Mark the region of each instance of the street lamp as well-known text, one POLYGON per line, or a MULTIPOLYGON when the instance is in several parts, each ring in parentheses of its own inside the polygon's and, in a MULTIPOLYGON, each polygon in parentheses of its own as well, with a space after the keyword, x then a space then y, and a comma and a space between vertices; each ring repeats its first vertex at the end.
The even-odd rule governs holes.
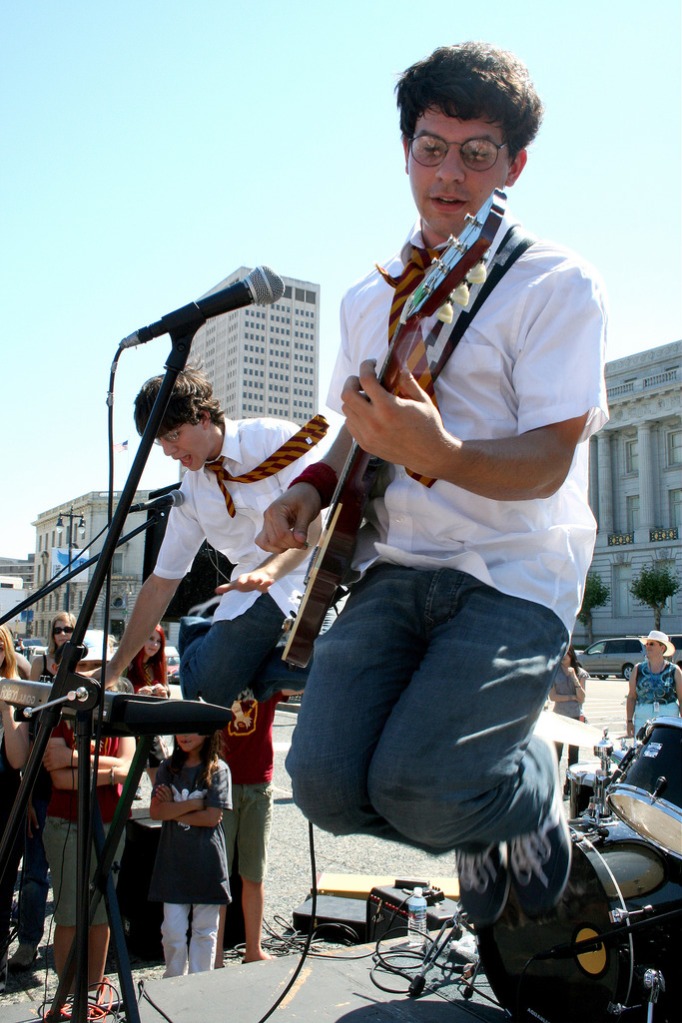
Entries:
MULTIPOLYGON (((78 517, 74 512, 72 505, 66 514, 69 520, 67 536, 68 560, 68 565, 67 572, 70 573, 72 564, 72 551, 75 546, 73 542, 74 519, 79 518, 76 527, 82 539, 85 535, 85 520, 81 513, 78 517)), ((70 581, 67 577, 65 597, 66 606, 65 611, 70 614, 70 581)), ((56 530, 60 537, 64 527, 64 523, 61 511, 56 522, 56 530)))

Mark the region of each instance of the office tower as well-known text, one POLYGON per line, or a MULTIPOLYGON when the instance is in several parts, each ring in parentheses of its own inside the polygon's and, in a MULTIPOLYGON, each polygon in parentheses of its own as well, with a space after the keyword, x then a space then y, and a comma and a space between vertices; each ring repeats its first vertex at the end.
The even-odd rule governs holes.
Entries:
MULTIPOLYGON (((320 286, 310 282, 284 277, 285 290, 281 299, 267 306, 252 305, 209 319, 195 335, 190 362, 203 370, 212 382, 215 393, 227 416, 234 419, 267 416, 288 419, 298 423, 305 423, 318 409, 319 319, 320 286)), ((251 268, 240 267, 206 294, 212 294, 247 276, 251 268)))

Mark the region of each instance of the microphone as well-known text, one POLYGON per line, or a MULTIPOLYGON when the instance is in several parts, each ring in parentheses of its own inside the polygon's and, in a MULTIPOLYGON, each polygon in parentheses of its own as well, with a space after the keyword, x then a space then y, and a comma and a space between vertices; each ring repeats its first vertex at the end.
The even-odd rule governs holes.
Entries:
POLYGON ((209 295, 172 312, 150 325, 139 329, 121 341, 119 345, 119 350, 136 346, 147 342, 172 330, 198 328, 208 319, 227 312, 253 304, 268 305, 280 299, 284 292, 284 282, 273 270, 265 266, 257 267, 242 280, 234 283, 214 294, 209 295))
POLYGON ((185 496, 180 490, 176 489, 169 493, 149 502, 132 505, 129 510, 129 514, 140 512, 148 512, 163 513, 174 507, 182 505, 185 500, 185 496))

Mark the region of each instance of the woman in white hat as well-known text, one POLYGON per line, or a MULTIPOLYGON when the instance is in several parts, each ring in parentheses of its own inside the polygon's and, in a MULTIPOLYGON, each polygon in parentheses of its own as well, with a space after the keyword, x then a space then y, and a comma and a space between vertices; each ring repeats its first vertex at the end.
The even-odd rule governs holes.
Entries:
POLYGON ((646 659, 634 667, 629 680, 629 691, 627 699, 627 736, 636 736, 639 730, 648 720, 664 716, 679 717, 682 700, 682 669, 665 659, 674 655, 675 648, 666 634, 657 630, 652 630, 647 637, 639 637, 646 651, 646 659))

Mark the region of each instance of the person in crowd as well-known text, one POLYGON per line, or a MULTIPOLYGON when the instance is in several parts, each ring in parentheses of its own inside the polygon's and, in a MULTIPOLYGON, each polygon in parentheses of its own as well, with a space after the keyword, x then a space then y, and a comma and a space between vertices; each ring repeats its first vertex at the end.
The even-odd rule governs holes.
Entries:
POLYGON ((14 635, 10 629, 10 634, 14 648, 16 664, 16 669, 18 677, 25 680, 29 680, 31 671, 31 663, 25 655, 23 644, 20 638, 14 635))
MULTIPOLYGON (((272 958, 262 947, 262 933, 268 848, 272 824, 274 755, 273 725, 277 703, 297 693, 286 691, 275 694, 263 702, 257 702, 244 693, 232 705, 232 720, 222 731, 222 755, 231 772, 233 808, 223 816, 228 863, 233 864, 236 849, 242 889, 242 907, 245 937, 244 963, 272 958)), ((222 966, 225 916, 223 911, 218 939, 216 966, 222 966)))
MULTIPOLYGON (((4 833, 21 781, 20 772, 27 759, 29 747, 28 724, 15 721, 14 708, 0 699, 0 714, 2 725, 2 735, 0 743, 0 836, 4 833)), ((22 836, 18 833, 3 865, 3 874, 0 883, 0 993, 4 992, 7 980, 8 954, 13 896, 22 850, 22 836)), ((19 679, 15 651, 11 633, 4 625, 0 625, 0 679, 19 679)))
POLYGON ((57 669, 57 664, 55 658, 56 652, 72 637, 76 622, 75 615, 65 611, 60 611, 53 618, 50 627, 47 649, 45 653, 36 654, 31 664, 30 679, 34 681, 53 682, 57 669))
POLYGON ((170 693, 165 652, 166 639, 164 630, 158 623, 151 632, 127 669, 127 678, 132 683, 135 693, 161 697, 168 697, 170 693))
MULTIPOLYGON (((64 976, 69 953, 76 934, 76 904, 77 876, 76 872, 78 792, 77 788, 78 752, 71 722, 63 717, 52 731, 43 760, 45 767, 49 771, 52 789, 44 832, 44 843, 52 879, 54 903, 54 924, 53 951, 55 968, 60 979, 64 976)), ((101 739, 97 760, 96 788, 99 810, 106 834, 114 815, 120 794, 120 787, 126 780, 135 752, 135 740, 131 737, 106 736, 101 739)), ((94 988, 103 981, 110 936, 105 901, 102 897, 98 904, 90 927, 88 946, 88 985, 94 988)), ((77 662, 76 673, 94 675, 102 671, 101 651, 90 650, 84 659, 77 662)), ((91 874, 96 870, 96 857, 93 849, 91 860, 91 874)), ((96 750, 91 748, 91 760, 94 765, 96 750)), ((61 648, 56 655, 57 665, 61 657, 61 648)))
MULTIPOLYGON (((127 678, 137 694, 166 698, 170 696, 165 650, 165 634, 161 625, 157 624, 127 669, 127 678)), ((170 753, 162 736, 155 736, 148 756, 147 769, 150 778, 153 783, 160 764, 170 753)))
POLYGON ((638 736, 640 731, 648 721, 660 717, 679 717, 682 704, 682 669, 666 659, 674 656, 675 648, 667 635, 659 630, 653 630, 645 637, 640 637, 647 657, 634 667, 630 676, 626 708, 627 717, 626 728, 628 737, 638 736))
MULTIPOLYGON (((9 971, 22 971, 30 968, 35 960, 40 942, 43 936, 46 907, 49 890, 49 870, 43 839, 47 810, 51 794, 50 775, 43 765, 39 770, 27 809, 26 833, 22 866, 18 919, 18 946, 8 962, 9 971)), ((31 663, 30 680, 52 683, 57 670, 56 653, 72 636, 76 622, 75 616, 63 610, 55 615, 50 625, 47 652, 37 654, 31 663)), ((38 719, 30 721, 29 729, 32 735, 38 719)))
POLYGON ((148 899, 164 903, 162 938, 166 968, 164 978, 213 970, 216 952, 220 907, 230 902, 229 878, 224 837, 221 825, 222 813, 231 808, 231 783, 229 770, 219 755, 221 739, 220 730, 210 735, 176 734, 173 754, 160 765, 151 799, 150 817, 163 823, 148 899), (188 928, 191 932, 188 944, 188 928))
MULTIPOLYGON (((586 683, 589 676, 578 660, 572 643, 564 653, 548 697, 554 704, 553 711, 561 716, 577 720, 585 718, 582 710, 586 695, 586 683)), ((579 746, 568 744, 567 764, 569 768, 579 760, 579 746)), ((557 758, 560 762, 563 752, 563 743, 556 742, 557 758)), ((564 796, 569 794, 568 780, 564 785, 564 796)))
MULTIPOLYGON (((305 671, 288 672, 277 649, 285 619, 293 612, 302 589, 308 550, 289 551, 265 558, 254 540, 264 509, 310 461, 316 444, 326 432, 327 423, 318 416, 299 431, 293 422, 271 419, 227 420, 206 378, 195 369, 180 372, 157 437, 164 453, 186 469, 180 489, 184 502, 170 510, 166 532, 154 569, 142 587, 118 649, 109 665, 109 677, 123 672, 160 619, 205 539, 235 566, 230 582, 217 588, 220 599, 212 620, 196 617, 182 618, 178 644, 181 657, 180 674, 183 695, 227 706, 247 687, 260 699, 268 695, 259 688, 259 679, 267 674, 269 686, 279 673, 283 681, 277 688, 302 687, 305 671)), ((143 433, 161 385, 162 377, 154 377, 143 386, 135 402, 136 426, 143 433)))
MULTIPOLYGON (((394 394, 376 376, 406 295, 419 284, 418 269, 450 243, 497 190, 517 183, 540 123, 543 107, 524 64, 514 55, 484 42, 468 42, 440 48, 402 73, 397 86, 403 162, 419 217, 404 246, 382 269, 374 269, 345 295, 341 312, 341 343, 327 403, 346 420, 330 451, 267 510, 258 543, 273 554, 306 545, 308 525, 329 503, 352 442, 382 461, 352 562, 357 581, 334 627, 316 641, 312 667, 287 763, 296 802, 312 822, 336 834, 369 832, 439 852, 454 850, 462 905, 474 925, 487 926, 500 917, 512 884, 521 910, 529 916, 540 916, 558 903, 570 875, 570 836, 561 798, 554 747, 532 733, 572 631, 594 545, 595 523, 587 501, 588 440, 607 420, 604 368, 606 313, 602 286, 595 271, 574 254, 547 240, 531 243, 490 291, 434 382, 428 377, 449 329, 435 315, 422 318, 416 337, 417 355, 430 366, 418 378, 404 365, 394 394)), ((504 263, 513 217, 507 209, 490 248, 490 267, 504 263)))

